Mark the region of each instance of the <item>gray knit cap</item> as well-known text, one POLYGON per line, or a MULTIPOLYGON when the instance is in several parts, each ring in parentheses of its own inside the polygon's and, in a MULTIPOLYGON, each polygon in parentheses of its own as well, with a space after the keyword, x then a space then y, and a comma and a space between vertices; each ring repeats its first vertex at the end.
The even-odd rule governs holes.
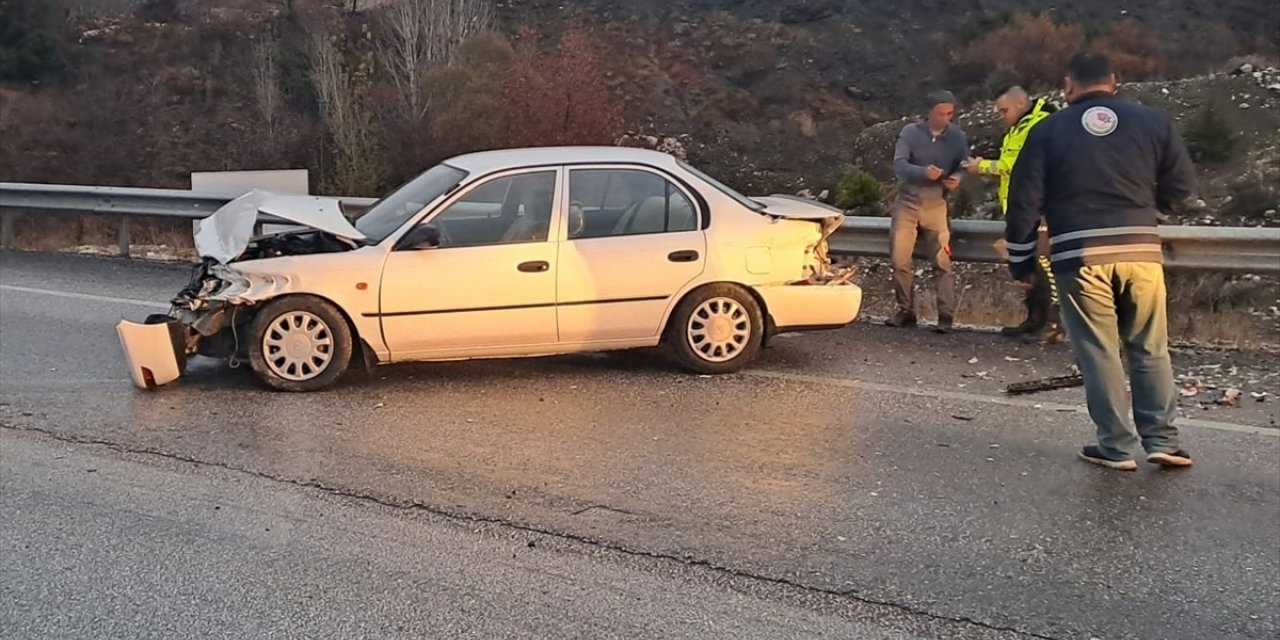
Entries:
POLYGON ((926 97, 925 111, 927 111, 939 104, 957 104, 956 96, 951 92, 946 90, 937 90, 929 93, 926 97))

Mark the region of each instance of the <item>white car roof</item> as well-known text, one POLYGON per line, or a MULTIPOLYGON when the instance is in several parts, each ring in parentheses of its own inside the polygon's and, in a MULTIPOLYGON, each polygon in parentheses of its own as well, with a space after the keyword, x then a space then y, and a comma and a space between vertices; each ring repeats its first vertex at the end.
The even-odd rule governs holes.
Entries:
POLYGON ((508 149, 473 153, 458 156, 445 160, 447 164, 474 174, 483 174, 515 168, 556 164, 609 163, 640 163, 667 169, 677 169, 676 158, 668 154, 646 149, 602 146, 576 146, 572 147, 551 147, 508 149))

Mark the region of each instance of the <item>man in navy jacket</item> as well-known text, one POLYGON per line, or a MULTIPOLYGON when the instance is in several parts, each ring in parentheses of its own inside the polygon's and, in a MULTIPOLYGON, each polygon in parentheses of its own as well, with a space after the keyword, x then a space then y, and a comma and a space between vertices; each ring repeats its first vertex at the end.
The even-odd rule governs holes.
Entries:
POLYGON ((1139 440, 1149 462, 1165 466, 1190 466, 1191 458, 1181 447, 1175 421, 1176 395, 1168 346, 1166 290, 1158 222, 1160 214, 1181 204, 1195 192, 1195 172, 1187 151, 1169 120, 1156 110, 1115 97, 1116 78, 1105 55, 1083 52, 1072 58, 1066 80, 1067 108, 1047 118, 1032 131, 1013 171, 1006 232, 1011 272, 1015 279, 1029 283, 1036 265, 1037 223, 1043 214, 1049 229, 1052 267, 1059 285, 1061 314, 1085 383, 1089 412, 1097 427, 1097 444, 1084 447, 1079 455, 1086 461, 1114 469, 1131 470, 1138 468, 1132 453, 1139 440), (1132 390, 1132 406, 1137 435, 1127 421, 1125 371, 1119 352, 1127 354, 1132 390))

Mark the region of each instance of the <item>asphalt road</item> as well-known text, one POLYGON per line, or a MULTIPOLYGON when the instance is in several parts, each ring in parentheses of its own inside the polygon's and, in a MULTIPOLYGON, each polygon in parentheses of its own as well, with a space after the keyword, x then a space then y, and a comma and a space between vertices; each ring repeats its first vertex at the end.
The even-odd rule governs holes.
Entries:
POLYGON ((822 596, 646 558, 602 551, 589 545, 496 525, 483 525, 302 488, 216 467, 122 453, 103 446, 69 445, 51 438, 6 432, 0 435, 5 451, 4 492, 0 499, 0 543, 6 550, 0 627, 5 638, 526 638, 837 638, 866 637, 919 640, 925 637, 901 628, 948 634, 947 623, 903 620, 889 625, 866 621, 887 613, 822 596))
MULTIPOLYGON (((154 393, 139 392, 129 383, 112 327, 120 317, 141 318, 182 286, 186 271, 120 262, 4 253, 0 257, 0 473, 6 602, 0 627, 70 637, 165 635, 172 616, 198 636, 270 637, 272 630, 358 637, 561 637, 1275 638, 1280 629, 1280 439, 1273 402, 1187 411, 1183 434, 1197 466, 1181 472, 1114 473, 1077 462, 1073 452, 1092 435, 1078 389, 1011 399, 998 392, 1010 380, 1063 373, 1070 359, 1062 348, 1017 345, 980 332, 942 336, 859 324, 839 331, 780 338, 749 373, 719 378, 688 376, 649 353, 387 367, 329 392, 302 396, 264 392, 245 373, 203 362, 183 381, 154 393), (295 523, 272 533, 230 534, 280 519, 295 523)), ((1177 367, 1236 366, 1260 386, 1275 378, 1274 354, 1182 353, 1177 367)))

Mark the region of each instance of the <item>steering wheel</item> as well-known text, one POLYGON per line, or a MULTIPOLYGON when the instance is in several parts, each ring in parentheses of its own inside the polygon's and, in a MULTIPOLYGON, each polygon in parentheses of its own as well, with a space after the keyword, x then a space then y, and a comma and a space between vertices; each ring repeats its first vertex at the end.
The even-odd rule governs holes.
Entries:
POLYGON ((585 227, 584 206, 582 202, 574 200, 570 203, 569 210, 569 224, 568 237, 571 239, 576 237, 583 232, 585 227))
POLYGON ((438 247, 447 247, 452 245, 452 239, 442 221, 441 223, 432 225, 439 231, 439 243, 438 247))

